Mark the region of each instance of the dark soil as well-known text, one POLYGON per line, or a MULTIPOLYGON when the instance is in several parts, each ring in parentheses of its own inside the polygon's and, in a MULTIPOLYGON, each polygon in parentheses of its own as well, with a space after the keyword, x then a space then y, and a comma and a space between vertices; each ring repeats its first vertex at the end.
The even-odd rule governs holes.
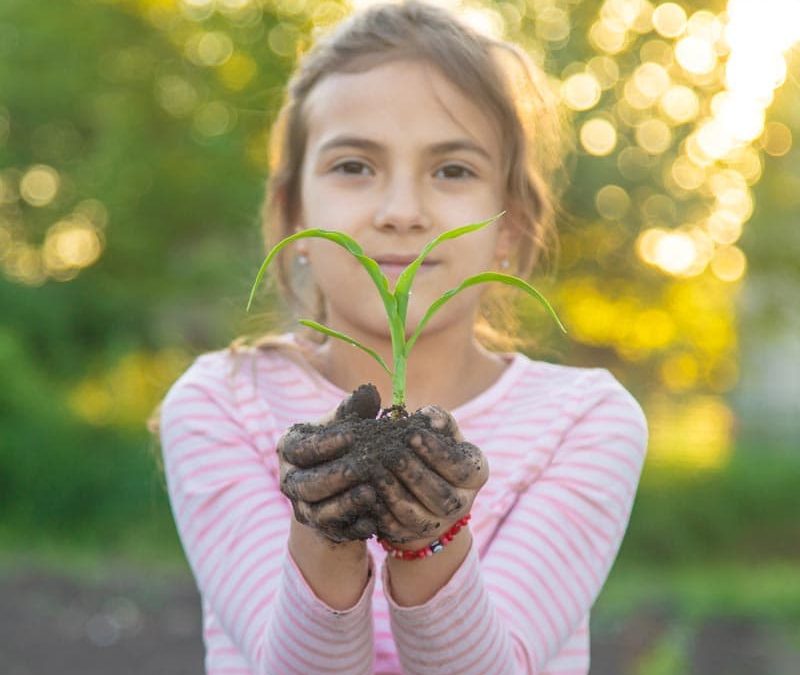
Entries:
MULTIPOLYGON (((0 572, 0 594, 3 610, 0 614, 0 674, 9 675, 199 675, 204 672, 200 606, 196 588, 188 572, 164 576, 149 570, 116 571, 113 577, 79 576, 27 566, 0 572)), ((644 673, 681 673, 687 675, 796 675, 800 672, 800 647, 794 643, 790 627, 760 622, 754 618, 709 617, 689 623, 670 612, 642 606, 623 619, 595 619, 592 628, 592 675, 640 675, 644 673), (684 665, 672 670, 654 664, 653 654, 674 642, 684 655, 684 665)))
POLYGON ((73 576, 49 570, 21 568, 0 574, 0 594, 3 610, 0 614, 0 674, 10 675, 196 675, 204 672, 200 605, 195 585, 186 573, 165 576, 141 571, 118 571, 113 578, 95 575, 73 576))
MULTIPOLYGON (((348 470, 353 471, 361 483, 373 486, 377 495, 377 502, 374 507, 353 510, 344 516, 338 527, 340 531, 349 532, 348 539, 365 539, 374 534, 381 538, 392 539, 389 533, 381 531, 380 524, 370 532, 363 532, 363 522, 380 523, 380 515, 389 507, 380 495, 384 489, 405 489, 397 484, 397 478, 407 485, 416 481, 415 471, 408 467, 407 456, 415 452, 409 447, 409 439, 421 433, 435 434, 443 452, 452 462, 463 461, 466 456, 464 444, 458 442, 449 434, 434 429, 429 417, 417 411, 410 415, 402 405, 381 410, 377 389, 371 384, 365 384, 356 389, 337 411, 335 420, 327 425, 297 424, 292 426, 290 432, 306 435, 348 434, 352 437, 351 450, 341 458, 348 463, 348 470)), ((417 534, 422 537, 439 529, 442 522, 430 521, 417 534)), ((443 502, 457 499, 454 489, 451 495, 441 495, 443 502)))
MULTIPOLYGON (((364 482, 375 483, 384 476, 383 468, 391 470, 397 469, 408 449, 407 441, 413 434, 425 430, 433 431, 428 417, 417 412, 410 415, 404 407, 387 408, 381 411, 364 399, 370 399, 372 391, 376 391, 373 385, 363 385, 354 392, 350 400, 356 401, 351 409, 337 414, 342 417, 327 425, 297 424, 290 429, 305 434, 325 434, 333 432, 352 434, 352 450, 345 456, 352 460, 352 464, 364 482)), ((443 441, 455 447, 457 444, 454 439, 442 435, 443 441)))

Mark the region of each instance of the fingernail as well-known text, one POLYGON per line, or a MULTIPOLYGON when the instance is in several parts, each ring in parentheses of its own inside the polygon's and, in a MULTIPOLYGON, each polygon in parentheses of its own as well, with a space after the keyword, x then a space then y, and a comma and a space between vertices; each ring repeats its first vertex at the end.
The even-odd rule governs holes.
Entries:
POLYGON ((446 428, 449 422, 449 415, 439 407, 434 405, 424 407, 421 412, 429 418, 431 423, 431 426, 439 430, 446 428))

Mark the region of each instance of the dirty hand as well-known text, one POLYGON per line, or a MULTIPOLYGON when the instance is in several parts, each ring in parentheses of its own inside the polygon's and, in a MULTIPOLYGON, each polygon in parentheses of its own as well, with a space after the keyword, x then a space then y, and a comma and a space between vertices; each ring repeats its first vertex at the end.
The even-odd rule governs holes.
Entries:
POLYGON ((378 535, 395 543, 412 543, 411 548, 426 545, 449 529, 455 522, 468 513, 477 494, 489 477, 488 462, 478 447, 464 441, 452 416, 439 406, 427 406, 419 411, 430 419, 432 429, 411 430, 407 439, 407 452, 397 455, 388 466, 382 467, 373 483, 378 497, 379 514, 378 535))
POLYGON ((365 539, 375 534, 377 525, 373 516, 376 498, 374 488, 367 483, 368 477, 358 465, 354 456, 349 455, 354 435, 344 427, 342 421, 355 415, 364 419, 375 418, 380 408, 380 400, 375 400, 368 388, 362 387, 341 403, 332 417, 322 421, 320 425, 293 425, 276 446, 279 457, 281 490, 292 502, 295 518, 298 522, 313 528, 330 540, 337 542, 365 539))

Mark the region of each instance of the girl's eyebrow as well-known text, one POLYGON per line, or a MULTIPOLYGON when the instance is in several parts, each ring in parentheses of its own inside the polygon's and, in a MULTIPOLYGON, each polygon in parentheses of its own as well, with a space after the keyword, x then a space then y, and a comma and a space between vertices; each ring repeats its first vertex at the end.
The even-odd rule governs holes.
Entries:
MULTIPOLYGON (((491 156, 484 148, 470 139, 461 138, 428 145, 426 151, 432 155, 440 155, 458 151, 466 151, 476 153, 491 162, 491 156)), ((385 146, 373 140, 353 135, 339 135, 321 145, 319 152, 322 153, 340 147, 353 147, 378 153, 385 153, 385 146)))

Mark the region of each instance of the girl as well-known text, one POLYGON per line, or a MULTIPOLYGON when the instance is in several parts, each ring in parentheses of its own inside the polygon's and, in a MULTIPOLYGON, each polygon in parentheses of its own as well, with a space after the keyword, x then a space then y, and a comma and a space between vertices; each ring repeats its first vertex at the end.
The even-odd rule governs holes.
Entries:
MULTIPOLYGON (((302 673, 586 674, 589 666, 589 611, 608 573, 626 527, 646 446, 646 424, 638 404, 606 370, 559 366, 485 348, 475 336, 480 294, 463 292, 446 305, 420 337, 408 366, 408 406, 429 416, 432 429, 409 435, 404 453, 377 477, 365 480, 347 453, 352 437, 337 422, 349 413, 374 418, 381 403, 359 384, 374 382, 383 401, 389 399, 390 383, 372 359, 340 341, 314 341, 292 334, 203 356, 175 383, 162 406, 161 435, 170 497, 180 536, 202 595, 208 674, 302 673), (289 427, 325 418, 321 426, 289 427), (448 436, 461 452, 449 452, 448 436)), ((506 212, 498 224, 439 246, 419 272, 408 312, 410 331, 434 299, 469 275, 495 268, 528 274, 542 248, 552 210, 543 176, 552 158, 544 150, 554 117, 534 69, 518 48, 477 35, 441 8, 412 2, 371 7, 347 21, 306 55, 292 81, 277 126, 266 222, 278 239, 301 228, 323 227, 351 234, 391 279, 439 232, 506 212)), ((281 277, 298 301, 305 295, 289 282, 297 271, 317 297, 317 319, 390 357, 390 338, 378 295, 356 261, 330 242, 306 239, 296 244, 294 260, 284 260, 281 277)))

